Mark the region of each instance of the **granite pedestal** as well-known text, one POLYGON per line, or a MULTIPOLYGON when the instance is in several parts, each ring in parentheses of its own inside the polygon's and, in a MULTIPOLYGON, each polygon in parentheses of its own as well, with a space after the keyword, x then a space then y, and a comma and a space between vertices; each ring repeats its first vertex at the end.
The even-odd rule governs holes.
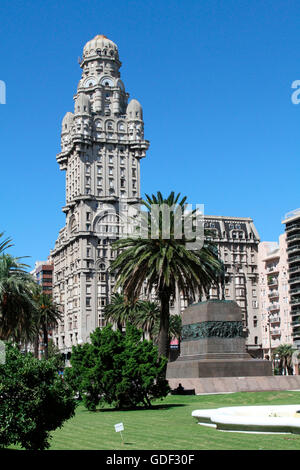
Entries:
POLYGON ((168 364, 167 374, 170 384, 179 382, 183 384, 183 379, 198 379, 202 378, 259 377, 272 376, 272 367, 270 361, 259 359, 253 359, 246 351, 245 336, 243 330, 241 309, 235 301, 218 301, 210 300, 192 305, 185 309, 182 316, 182 329, 181 354, 177 360, 168 364))

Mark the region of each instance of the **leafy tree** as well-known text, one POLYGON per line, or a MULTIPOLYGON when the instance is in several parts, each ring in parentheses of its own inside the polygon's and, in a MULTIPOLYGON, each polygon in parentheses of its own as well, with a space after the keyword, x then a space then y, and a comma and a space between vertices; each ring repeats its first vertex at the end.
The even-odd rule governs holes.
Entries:
POLYGON ((7 343, 6 350, 6 359, 5 364, 0 364, 0 448, 20 444, 23 448, 33 450, 41 450, 49 448, 50 432, 62 426, 63 423, 74 415, 76 404, 72 390, 59 376, 53 361, 37 360, 29 353, 24 355, 16 348, 7 343))
POLYGON ((139 296, 145 285, 149 295, 154 292, 160 304, 159 351, 160 355, 168 356, 169 318, 170 314, 169 307, 171 297, 175 298, 177 289, 186 298, 193 300, 202 292, 206 292, 212 284, 218 284, 222 268, 213 243, 206 241, 202 249, 190 250, 186 247, 186 242, 195 241, 184 236, 177 238, 178 225, 183 225, 187 218, 192 219, 196 211, 180 216, 184 212, 186 197, 180 200, 180 193, 176 196, 173 192, 165 199, 159 191, 156 196, 150 197, 146 194, 146 201, 141 202, 149 211, 146 217, 146 223, 143 228, 143 233, 136 237, 120 239, 113 244, 114 249, 119 253, 111 265, 111 271, 115 273, 117 277, 116 289, 121 286, 126 297, 134 302, 139 296), (165 228, 161 214, 158 218, 150 217, 151 209, 153 205, 163 209, 168 206, 171 212, 170 217, 170 229, 167 238, 164 233, 165 228), (158 235, 154 239, 152 235, 154 227, 158 235))
POLYGON ((52 339, 50 339, 48 343, 48 357, 54 364, 58 371, 59 370, 63 370, 65 365, 64 355, 60 352, 59 348, 55 345, 52 339))
POLYGON ((20 258, 16 258, 3 252, 0 256, 0 339, 5 340, 9 339, 17 343, 30 341, 34 338, 35 332, 35 315, 37 311, 33 296, 35 283, 32 277, 26 270, 28 266, 20 262, 20 258))
POLYGON ((93 366, 93 361, 90 355, 90 343, 84 343, 84 344, 72 347, 72 352, 70 360, 72 367, 66 367, 64 370, 64 379, 70 386, 76 394, 79 394, 79 398, 82 398, 82 390, 84 394, 85 388, 90 385, 87 378, 88 372, 93 366))
POLYGON ((127 323, 125 335, 118 330, 114 331, 111 325, 106 326, 101 331, 99 327, 90 336, 92 342, 73 347, 70 361, 72 367, 65 370, 65 380, 73 386, 83 397, 85 406, 90 410, 94 411, 98 405, 110 404, 118 408, 133 408, 139 405, 150 408, 152 399, 165 397, 169 391, 169 387, 165 377, 166 359, 158 356, 158 351, 151 341, 141 340, 141 332, 134 326, 127 323))

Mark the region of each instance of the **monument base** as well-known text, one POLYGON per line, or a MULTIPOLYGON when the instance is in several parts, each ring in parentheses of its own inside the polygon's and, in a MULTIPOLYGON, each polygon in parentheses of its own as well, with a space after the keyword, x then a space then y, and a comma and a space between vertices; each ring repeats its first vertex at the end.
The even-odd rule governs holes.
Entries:
POLYGON ((226 301, 210 300, 186 307, 182 315, 181 355, 176 361, 168 363, 166 379, 175 379, 175 383, 183 383, 183 379, 194 380, 199 379, 199 384, 205 379, 211 378, 272 377, 272 365, 270 361, 252 358, 246 351, 241 309, 235 301, 226 301))
POLYGON ((184 389, 195 389, 195 394, 225 393, 246 392, 273 391, 300 390, 300 376, 272 376, 244 377, 219 377, 209 378, 205 377, 201 378, 184 378, 176 379, 172 378, 168 379, 171 389, 176 389, 180 383, 184 389))
POLYGON ((191 359, 187 358, 180 358, 176 361, 168 364, 166 379, 175 378, 182 379, 223 377, 268 376, 272 375, 271 364, 269 361, 265 361, 258 359, 249 358, 249 355, 245 358, 229 358, 224 356, 219 359, 214 358, 200 359, 195 358, 191 359))

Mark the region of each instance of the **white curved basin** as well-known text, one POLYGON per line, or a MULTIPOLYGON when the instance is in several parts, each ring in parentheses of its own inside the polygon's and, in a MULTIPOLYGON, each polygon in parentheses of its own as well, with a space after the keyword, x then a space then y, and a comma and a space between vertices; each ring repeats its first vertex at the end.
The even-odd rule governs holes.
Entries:
POLYGON ((227 407, 215 409, 210 409, 196 410, 192 412, 192 416, 196 418, 199 424, 214 426, 219 430, 251 432, 271 432, 294 433, 300 433, 300 405, 274 405, 272 406, 249 406, 227 407))

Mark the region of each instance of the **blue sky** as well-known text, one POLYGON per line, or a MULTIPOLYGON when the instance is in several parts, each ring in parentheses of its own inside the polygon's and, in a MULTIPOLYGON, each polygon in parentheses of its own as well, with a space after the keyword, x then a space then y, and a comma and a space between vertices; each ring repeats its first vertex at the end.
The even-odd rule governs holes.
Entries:
POLYGON ((77 60, 85 43, 97 34, 104 34, 117 44, 122 63, 121 74, 130 97, 140 100, 144 110, 145 136, 151 143, 146 159, 142 161, 141 194, 161 191, 166 194, 173 190, 187 196, 191 204, 204 204, 206 214, 252 217, 262 240, 276 240, 283 229, 281 220, 285 213, 300 206, 299 196, 300 152, 300 106, 291 103, 292 81, 300 79, 300 2, 287 0, 152 0, 117 0, 113 2, 98 0, 33 1, 0 0, 1 80, 5 81, 7 89, 7 103, 0 106, 1 166, 0 204, 1 210, 0 230, 13 238, 15 246, 11 251, 18 256, 29 255, 28 264, 33 265, 35 260, 46 259, 64 222, 64 215, 61 210, 65 200, 65 176, 56 163, 56 155, 60 150, 60 122, 67 111, 73 111, 73 98, 81 72, 77 60))

